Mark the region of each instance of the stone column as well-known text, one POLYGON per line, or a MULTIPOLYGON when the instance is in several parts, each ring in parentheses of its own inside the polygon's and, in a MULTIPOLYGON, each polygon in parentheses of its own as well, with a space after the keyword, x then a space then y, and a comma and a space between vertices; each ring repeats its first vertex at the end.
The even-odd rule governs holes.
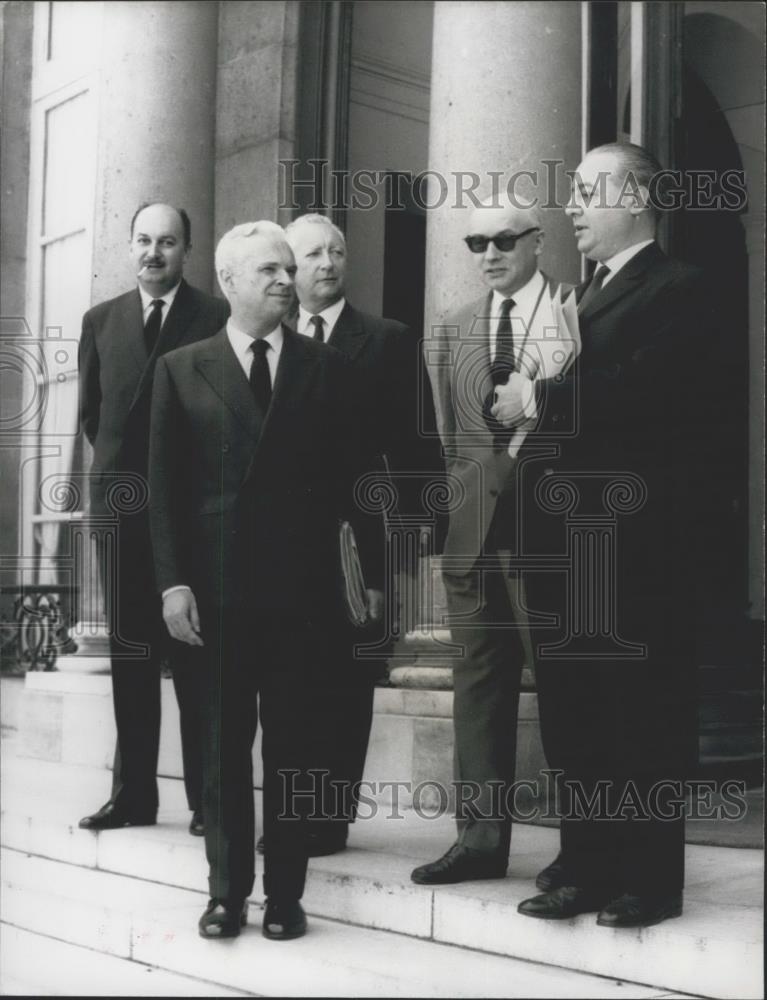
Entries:
POLYGON ((98 126, 98 165, 94 235, 94 273, 92 296, 95 303, 123 292, 134 281, 127 256, 130 218, 142 201, 165 201, 186 209, 191 217, 193 250, 185 272, 191 283, 211 292, 213 286, 214 149, 218 4, 214 2, 118 2, 104 4, 98 126))
MULTIPOLYGON (((568 3, 443 2, 434 5, 433 49, 428 167, 432 173, 426 200, 428 207, 425 337, 427 350, 431 329, 459 304, 479 297, 484 289, 462 240, 472 203, 468 197, 456 197, 456 190, 473 186, 469 171, 481 178, 475 188, 478 200, 493 194, 492 171, 498 172, 502 191, 518 171, 537 172, 537 184, 527 177, 513 189, 519 198, 539 195, 543 211, 546 240, 542 266, 552 277, 573 282, 579 279, 580 263, 569 224, 561 207, 569 192, 563 169, 575 169, 581 157, 581 5, 568 3), (560 167, 542 165, 544 160, 563 161, 560 167)), ((451 641, 442 620, 446 610, 438 558, 421 571, 431 582, 429 599, 420 601, 421 621, 405 635, 399 649, 412 655, 392 658, 390 680, 396 689, 378 690, 369 770, 392 775, 436 779, 449 784, 451 775, 452 701, 451 641), (394 745, 407 760, 390 759, 394 745)), ((530 671, 525 670, 519 716, 518 777, 536 777, 543 763, 538 733, 537 706, 530 671)))
MULTIPOLYGON (((538 174, 538 184, 521 175, 514 190, 520 199, 538 195, 547 237, 541 266, 557 280, 577 281, 581 264, 572 235, 572 227, 559 207, 548 208, 551 183, 557 178, 559 202, 568 195, 563 171, 544 167, 542 160, 562 160, 566 169, 575 169, 581 156, 581 5, 569 3, 444 2, 435 5, 428 169, 446 177, 449 197, 428 213, 426 331, 453 308, 482 294, 483 287, 461 240, 472 203, 466 195, 456 200, 456 172, 470 170, 481 177, 475 194, 480 198, 494 194, 490 172, 499 171, 502 192, 512 176, 526 170, 538 174)), ((440 201, 432 183, 428 204, 440 201)))
POLYGON ((461 242, 473 202, 465 192, 474 184, 471 174, 480 177, 475 192, 477 200, 509 189, 518 200, 538 198, 547 237, 541 266, 556 280, 578 281, 580 264, 570 225, 561 207, 569 191, 564 169, 575 169, 581 155, 581 5, 557 2, 529 4, 446 2, 435 4, 428 169, 434 172, 428 198, 430 208, 427 221, 427 270, 425 332, 426 349, 431 330, 459 305, 481 296, 484 289, 472 260, 461 242))
POLYGON ((279 161, 293 157, 295 145, 297 58, 300 5, 286 0, 246 0, 242 2, 220 4, 216 117, 216 198, 215 229, 218 237, 235 224, 267 218, 283 225, 292 219, 292 212, 279 209, 282 185, 279 161))
MULTIPOLYGON (((136 283, 127 254, 130 221, 138 205, 146 201, 165 201, 187 210, 191 218, 193 251, 184 272, 191 283, 210 291, 213 286, 213 223, 217 5, 213 2, 121 2, 105 4, 102 20, 102 53, 99 72, 99 109, 96 123, 98 156, 94 221, 92 301, 96 303, 119 294, 136 283)), ((108 669, 108 647, 93 555, 83 559, 82 608, 91 615, 75 626, 80 656, 66 657, 59 669, 83 670, 87 658, 91 669, 108 669)))
MULTIPOLYGON (((165 201, 186 209, 191 218, 193 250, 185 274, 193 285, 213 290, 213 232, 218 4, 214 2, 130 2, 115 0, 103 6, 97 71, 98 111, 93 125, 97 135, 97 153, 91 301, 97 303, 126 291, 136 283, 128 257, 129 225, 137 206, 144 201, 165 201)), ((94 538, 104 530, 87 518, 72 523, 73 550, 70 557, 77 567, 70 579, 81 588, 81 619, 73 629, 79 652, 59 658, 57 671, 27 674, 22 712, 22 751, 30 756, 109 767, 114 749, 114 729, 106 627, 97 579, 94 538)), ((170 739, 177 745, 179 731, 163 723, 170 739)))

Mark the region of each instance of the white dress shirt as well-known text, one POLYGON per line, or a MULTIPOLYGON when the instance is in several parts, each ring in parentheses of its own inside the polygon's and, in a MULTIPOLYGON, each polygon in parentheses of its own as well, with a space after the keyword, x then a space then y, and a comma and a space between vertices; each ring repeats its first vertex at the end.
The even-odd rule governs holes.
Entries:
POLYGON ((608 268, 609 272, 602 281, 602 288, 604 288, 624 266, 644 248, 655 242, 652 238, 635 244, 623 250, 601 263, 608 268))
POLYGON ((540 271, 536 271, 532 278, 521 288, 510 296, 504 295, 496 290, 493 291, 489 324, 489 346, 491 360, 495 360, 497 333, 503 302, 511 296, 515 304, 509 312, 515 356, 518 358, 523 350, 529 327, 544 284, 544 279, 540 271))
POLYGON ((138 288, 141 298, 142 303, 143 321, 145 325, 153 309, 152 303, 158 299, 162 300, 165 304, 162 310, 161 322, 160 329, 162 329, 177 293, 180 286, 180 280, 176 286, 162 296, 152 296, 144 290, 139 283, 138 288))
MULTIPOLYGON (((249 380, 250 372, 254 357, 251 348, 254 342, 254 338, 237 328, 229 318, 226 329, 228 339, 246 378, 249 380)), ((272 385, 274 387, 278 364, 284 340, 281 324, 264 338, 270 345, 272 349, 267 351, 266 356, 272 385)), ((188 585, 180 584, 166 589, 162 594, 163 600, 174 591, 191 590, 188 585)))
POLYGON ((323 319, 323 338, 324 342, 328 341, 346 303, 345 297, 343 297, 319 313, 312 313, 306 310, 303 306, 299 304, 299 313, 297 327, 297 332, 308 337, 314 337, 315 327, 310 322, 311 316, 318 315, 323 319))
MULTIPOLYGON (((252 336, 238 329, 230 318, 227 322, 226 332, 230 344, 247 379, 249 379, 254 356, 251 349, 254 341, 252 336)), ((281 323, 273 331, 264 338, 272 348, 266 352, 266 357, 272 385, 274 387, 278 364, 283 344, 283 335, 281 323)))

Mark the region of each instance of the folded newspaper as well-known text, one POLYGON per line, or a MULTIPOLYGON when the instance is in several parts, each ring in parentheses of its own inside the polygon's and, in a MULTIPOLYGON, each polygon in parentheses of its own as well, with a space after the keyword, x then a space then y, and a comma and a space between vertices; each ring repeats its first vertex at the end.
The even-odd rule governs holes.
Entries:
MULTIPOLYGON (((560 285, 551 298, 544 298, 532 321, 524 350, 530 363, 525 366, 526 370, 534 372, 534 381, 550 379, 567 372, 581 350, 581 342, 575 294, 573 289, 562 300, 562 289, 560 285)), ((529 430, 518 428, 512 435, 508 445, 508 454, 515 459, 529 430)))
POLYGON ((368 603, 362 568, 353 528, 348 521, 341 521, 339 527, 339 535, 340 553, 343 582, 343 596, 348 619, 353 626, 360 627, 364 626, 368 620, 368 603))

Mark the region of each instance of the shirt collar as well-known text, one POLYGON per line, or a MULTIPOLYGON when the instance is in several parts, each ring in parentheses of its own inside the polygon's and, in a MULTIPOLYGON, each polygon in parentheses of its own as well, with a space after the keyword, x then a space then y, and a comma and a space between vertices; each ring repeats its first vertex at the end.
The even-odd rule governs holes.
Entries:
MULTIPOLYGON (((165 302, 169 310, 172 305, 180 286, 181 280, 176 285, 162 296, 153 296, 146 292, 140 284, 137 286, 141 297, 143 311, 146 311, 155 299, 160 299, 165 302)), ((166 310, 165 315, 168 315, 166 310)))
POLYGON ((325 341, 329 338, 346 303, 345 297, 342 296, 339 300, 319 313, 312 313, 305 309, 304 306, 299 304, 299 317, 297 326, 298 332, 310 336, 315 332, 309 322, 311 316, 316 315, 321 316, 324 322, 325 336, 325 341))
MULTIPOLYGON (((254 341, 253 337, 236 327, 230 318, 227 322, 227 335, 230 343, 237 357, 241 363, 246 360, 250 363, 252 359, 251 347, 254 341)), ((274 351, 275 358, 279 356, 283 345, 284 336, 281 322, 275 329, 264 338, 271 346, 274 351)))
POLYGON ((491 314, 495 316, 500 314, 503 302, 509 297, 513 298, 515 305, 513 311, 524 316, 532 315, 544 280, 541 271, 537 270, 531 279, 523 286, 511 295, 505 295, 494 289, 491 310, 491 314))
POLYGON ((602 262, 609 270, 610 274, 605 280, 609 280, 635 256, 643 249, 654 242, 652 238, 637 243, 621 251, 610 258, 602 262))

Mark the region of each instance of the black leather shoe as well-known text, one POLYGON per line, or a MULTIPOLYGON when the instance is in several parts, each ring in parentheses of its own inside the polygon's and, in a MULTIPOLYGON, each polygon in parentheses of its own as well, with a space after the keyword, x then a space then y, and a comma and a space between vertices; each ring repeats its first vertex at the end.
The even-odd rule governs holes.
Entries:
POLYGON ((345 850, 348 834, 348 823, 335 823, 309 833, 307 851, 309 857, 315 857, 328 856, 345 850))
POLYGON ((535 886, 543 892, 548 892, 568 885, 572 885, 573 881, 573 877, 568 870, 561 853, 559 853, 553 862, 544 868, 537 876, 535 880, 535 886))
POLYGON ((200 837, 204 836, 204 823, 202 813, 200 810, 193 811, 189 826, 189 832, 191 835, 200 837))
POLYGON ((451 884, 466 881, 484 879, 503 879, 506 875, 508 860, 485 854, 465 848, 456 843, 440 859, 414 869, 410 879, 417 884, 431 885, 436 884, 451 884))
POLYGON ((198 923, 200 937, 209 938, 230 938, 238 936, 242 927, 246 925, 247 919, 248 905, 247 901, 212 898, 198 923))
POLYGON ((256 840, 256 852, 262 855, 264 854, 264 836, 262 835, 256 840))
POLYGON ((266 902, 262 930, 263 936, 272 940, 287 940, 301 937, 306 933, 307 927, 306 917, 299 900, 279 900, 268 898, 266 902))
POLYGON ((78 824, 79 828, 97 831, 123 828, 129 826, 148 826, 156 824, 156 816, 131 814, 117 808, 112 802, 108 802, 94 814, 82 818, 78 824))
POLYGON ((605 904, 605 896, 593 890, 570 886, 565 886, 522 901, 518 907, 518 912, 523 915, 540 919, 554 920, 563 919, 569 919, 583 913, 599 911, 605 904))
POLYGON ((665 896, 640 896, 625 894, 610 902, 598 915, 597 924, 603 927, 621 928, 644 927, 655 925, 667 919, 681 916, 683 908, 683 895, 679 893, 665 896))

